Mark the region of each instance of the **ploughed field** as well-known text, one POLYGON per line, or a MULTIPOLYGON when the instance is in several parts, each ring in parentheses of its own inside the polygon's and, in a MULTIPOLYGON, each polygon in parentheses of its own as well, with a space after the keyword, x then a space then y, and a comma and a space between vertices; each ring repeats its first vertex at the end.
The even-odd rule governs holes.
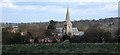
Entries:
POLYGON ((117 43, 43 43, 41 44, 19 44, 5 45, 2 46, 2 52, 5 53, 120 53, 120 45, 117 43))

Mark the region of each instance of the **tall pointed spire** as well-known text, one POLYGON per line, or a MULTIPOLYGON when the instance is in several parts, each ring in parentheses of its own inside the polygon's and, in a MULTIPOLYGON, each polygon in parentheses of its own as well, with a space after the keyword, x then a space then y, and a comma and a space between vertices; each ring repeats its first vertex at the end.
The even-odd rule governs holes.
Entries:
POLYGON ((72 36, 73 35, 72 28, 72 24, 70 20, 69 12, 69 8, 67 8, 66 19, 66 21, 64 25, 64 30, 63 34, 65 35, 72 36))
POLYGON ((69 8, 67 8, 66 18, 66 22, 69 22, 70 21, 69 12, 69 8))

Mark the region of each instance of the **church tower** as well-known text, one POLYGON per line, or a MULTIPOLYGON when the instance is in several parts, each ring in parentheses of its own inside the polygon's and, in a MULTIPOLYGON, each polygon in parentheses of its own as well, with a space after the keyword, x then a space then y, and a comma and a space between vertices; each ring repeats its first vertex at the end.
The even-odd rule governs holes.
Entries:
POLYGON ((63 34, 65 35, 72 36, 73 34, 72 28, 72 24, 70 20, 69 12, 69 8, 67 8, 66 20, 64 26, 63 34))

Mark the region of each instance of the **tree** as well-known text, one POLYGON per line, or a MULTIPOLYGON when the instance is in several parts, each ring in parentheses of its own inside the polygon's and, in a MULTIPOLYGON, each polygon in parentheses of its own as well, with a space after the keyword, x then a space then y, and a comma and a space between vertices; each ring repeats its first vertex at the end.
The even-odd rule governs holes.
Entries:
POLYGON ((54 20, 50 20, 50 22, 48 28, 49 29, 56 29, 56 22, 54 20))
POLYGON ((27 24, 21 24, 23 25, 19 25, 19 30, 29 32, 29 34, 33 36, 31 37, 40 37, 41 38, 45 36, 45 32, 47 29, 48 28, 44 25, 40 25, 32 24, 31 25, 27 24), (30 33, 31 33, 32 34, 30 34, 30 33))
POLYGON ((117 37, 117 42, 120 43, 120 28, 118 28, 118 29, 115 33, 117 37))
POLYGON ((18 26, 18 30, 21 31, 27 31, 27 30, 29 27, 29 25, 27 24, 22 24, 18 26))
POLYGON ((8 24, 7 25, 3 30, 4 31, 8 31, 9 32, 13 29, 12 25, 8 24))
POLYGON ((95 42, 99 43, 106 42, 110 42, 110 41, 112 37, 111 33, 107 31, 105 31, 105 30, 100 28, 99 26, 93 25, 94 26, 90 26, 85 32, 84 36, 83 37, 85 42, 93 43, 97 43, 95 42))
POLYGON ((73 43, 81 43, 83 41, 81 37, 82 36, 72 36, 74 37, 70 38, 70 42, 73 43))
POLYGON ((3 46, 5 44, 23 44, 24 43, 24 39, 25 39, 23 36, 22 38, 20 33, 12 33, 6 32, 2 32, 2 42, 3 46))
POLYGON ((45 35, 46 33, 46 36, 50 36, 55 35, 56 29, 56 22, 52 20, 51 20, 48 26, 48 30, 47 28, 45 35))
POLYGON ((33 37, 44 37, 45 36, 45 32, 47 29, 47 27, 43 25, 37 26, 39 25, 34 25, 30 26, 27 30, 29 32, 30 32, 33 37))
POLYGON ((103 31, 98 28, 88 28, 87 31, 85 31, 84 37, 86 42, 97 42, 101 39, 99 38, 102 37, 103 31))
POLYGON ((78 31, 85 31, 86 29, 86 27, 78 27, 78 31))
POLYGON ((119 20, 118 18, 116 22, 117 24, 116 23, 117 29, 116 27, 117 30, 115 32, 115 34, 117 38, 117 42, 120 43, 120 17, 119 20))

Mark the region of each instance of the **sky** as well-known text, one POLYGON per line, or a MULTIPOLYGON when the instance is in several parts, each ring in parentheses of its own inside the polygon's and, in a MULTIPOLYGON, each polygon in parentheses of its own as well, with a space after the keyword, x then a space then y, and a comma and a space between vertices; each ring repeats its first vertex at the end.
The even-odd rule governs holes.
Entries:
POLYGON ((66 15, 66 11, 68 7, 69 9, 70 17, 71 21, 78 20, 86 20, 86 19, 90 20, 97 19, 95 20, 99 19, 103 18, 101 19, 112 17, 118 17, 118 4, 119 0, 2 0, 0 3, 0 9, 1 13, 0 14, 2 18, 0 22, 4 22, 7 23, 5 22, 14 23, 19 23, 23 22, 21 23, 36 22, 47 22, 51 20, 60 21, 65 21, 66 15))

